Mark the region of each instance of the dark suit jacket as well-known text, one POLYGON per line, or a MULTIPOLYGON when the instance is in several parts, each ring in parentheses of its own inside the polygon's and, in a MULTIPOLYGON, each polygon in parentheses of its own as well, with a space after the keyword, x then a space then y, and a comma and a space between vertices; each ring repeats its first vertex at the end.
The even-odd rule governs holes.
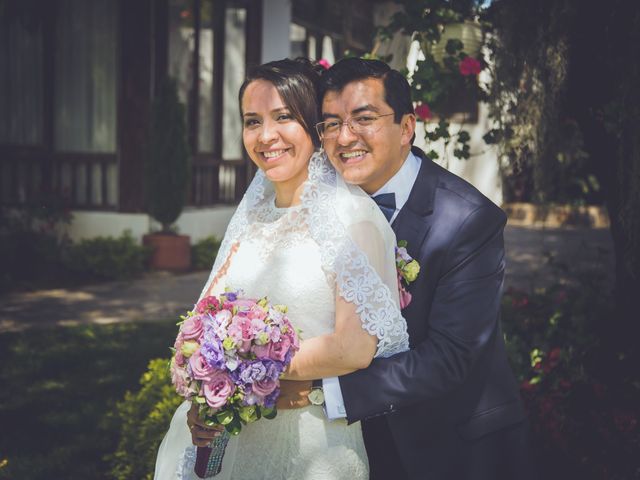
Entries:
POLYGON ((407 202, 392 225, 398 240, 407 240, 409 254, 420 262, 421 268, 418 278, 408 287, 414 298, 403 312, 408 324, 410 350, 387 359, 375 359, 368 368, 339 378, 349 422, 361 420, 373 479, 468 479, 528 478, 527 465, 525 416, 515 381, 507 359, 499 321, 504 269, 503 229, 507 219, 503 211, 465 181, 432 162, 420 149, 412 151, 422 159, 420 170, 407 202))

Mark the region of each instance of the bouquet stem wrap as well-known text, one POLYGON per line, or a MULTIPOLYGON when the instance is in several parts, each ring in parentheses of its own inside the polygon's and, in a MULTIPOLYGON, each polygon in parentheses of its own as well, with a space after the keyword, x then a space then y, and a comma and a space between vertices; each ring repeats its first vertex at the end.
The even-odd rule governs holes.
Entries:
POLYGON ((196 460, 194 472, 199 478, 211 478, 220 473, 222 467, 222 463, 227 444, 229 440, 230 436, 225 430, 220 435, 213 440, 209 447, 197 447, 196 460))

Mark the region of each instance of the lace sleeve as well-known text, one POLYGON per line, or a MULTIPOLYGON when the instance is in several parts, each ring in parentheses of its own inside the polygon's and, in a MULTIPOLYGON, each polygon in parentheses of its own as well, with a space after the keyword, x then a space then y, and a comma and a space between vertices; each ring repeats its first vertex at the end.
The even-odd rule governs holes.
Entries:
POLYGON ((387 357, 399 352, 408 350, 408 336, 406 322, 400 311, 397 278, 395 267, 395 235, 375 203, 360 188, 346 184, 326 162, 317 161, 309 166, 310 184, 303 196, 303 203, 309 212, 309 226, 312 237, 320 244, 323 267, 330 280, 335 282, 339 295, 354 306, 365 330, 378 338, 376 357, 387 357))
POLYGON ((353 304, 365 330, 379 339, 376 356, 386 357, 408 349, 408 337, 406 323, 400 311, 393 253, 393 244, 389 244, 373 222, 360 222, 349 227, 348 236, 336 260, 336 283, 339 294, 347 301, 353 304))

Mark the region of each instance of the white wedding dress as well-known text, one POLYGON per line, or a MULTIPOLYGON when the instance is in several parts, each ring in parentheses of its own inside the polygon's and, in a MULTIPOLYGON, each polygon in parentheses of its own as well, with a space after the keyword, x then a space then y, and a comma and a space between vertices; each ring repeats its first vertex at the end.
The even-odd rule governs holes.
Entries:
MULTIPOLYGON (((376 206, 366 195, 358 193, 354 203, 352 188, 341 183, 342 192, 334 196, 336 184, 335 174, 322 157, 314 156, 310 166, 316 172, 315 181, 329 174, 329 197, 321 198, 326 178, 322 179, 320 190, 307 185, 301 205, 287 209, 275 208, 273 192, 263 188, 269 182, 255 180, 250 189, 257 197, 240 206, 238 216, 243 208, 248 212, 245 220, 234 217, 220 251, 228 261, 220 276, 221 262, 217 262, 205 290, 214 282, 212 293, 218 294, 226 287, 243 290, 246 297, 257 298, 267 296, 272 302, 287 305, 289 317, 305 339, 332 332, 334 328, 335 305, 337 293, 359 306, 364 328, 380 338, 377 355, 388 355, 408 348, 406 326, 397 306, 397 290, 390 289, 381 278, 395 285, 395 267, 388 264, 393 258, 393 235, 389 236, 390 228, 376 206), (334 226, 326 223, 326 213, 333 215, 334 226), (328 198, 329 202, 313 212, 317 205, 328 198), (346 237, 349 248, 344 248, 341 237, 346 237)), ((221 473, 214 479, 328 479, 363 480, 368 478, 368 464, 359 422, 348 426, 346 420, 328 421, 319 405, 300 409, 280 410, 274 420, 262 420, 243 426, 241 433, 229 440, 221 473)), ((155 479, 160 480, 197 478, 193 472, 195 453, 185 419, 190 403, 184 402, 176 412, 158 453, 155 479)))

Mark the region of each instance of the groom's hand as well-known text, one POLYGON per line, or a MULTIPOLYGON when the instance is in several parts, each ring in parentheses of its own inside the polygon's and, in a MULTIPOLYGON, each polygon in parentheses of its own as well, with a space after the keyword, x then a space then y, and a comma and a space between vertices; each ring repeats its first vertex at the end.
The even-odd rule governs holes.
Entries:
POLYGON ((198 415, 198 407, 196 403, 192 403, 191 407, 187 415, 187 425, 190 430, 193 444, 199 447, 204 447, 209 445, 213 439, 219 435, 225 427, 221 426, 217 426, 213 427, 205 425, 198 415))
POLYGON ((288 409, 301 408, 310 405, 308 397, 312 387, 312 381, 302 381, 280 380, 280 396, 278 397, 276 405, 277 409, 288 409))

